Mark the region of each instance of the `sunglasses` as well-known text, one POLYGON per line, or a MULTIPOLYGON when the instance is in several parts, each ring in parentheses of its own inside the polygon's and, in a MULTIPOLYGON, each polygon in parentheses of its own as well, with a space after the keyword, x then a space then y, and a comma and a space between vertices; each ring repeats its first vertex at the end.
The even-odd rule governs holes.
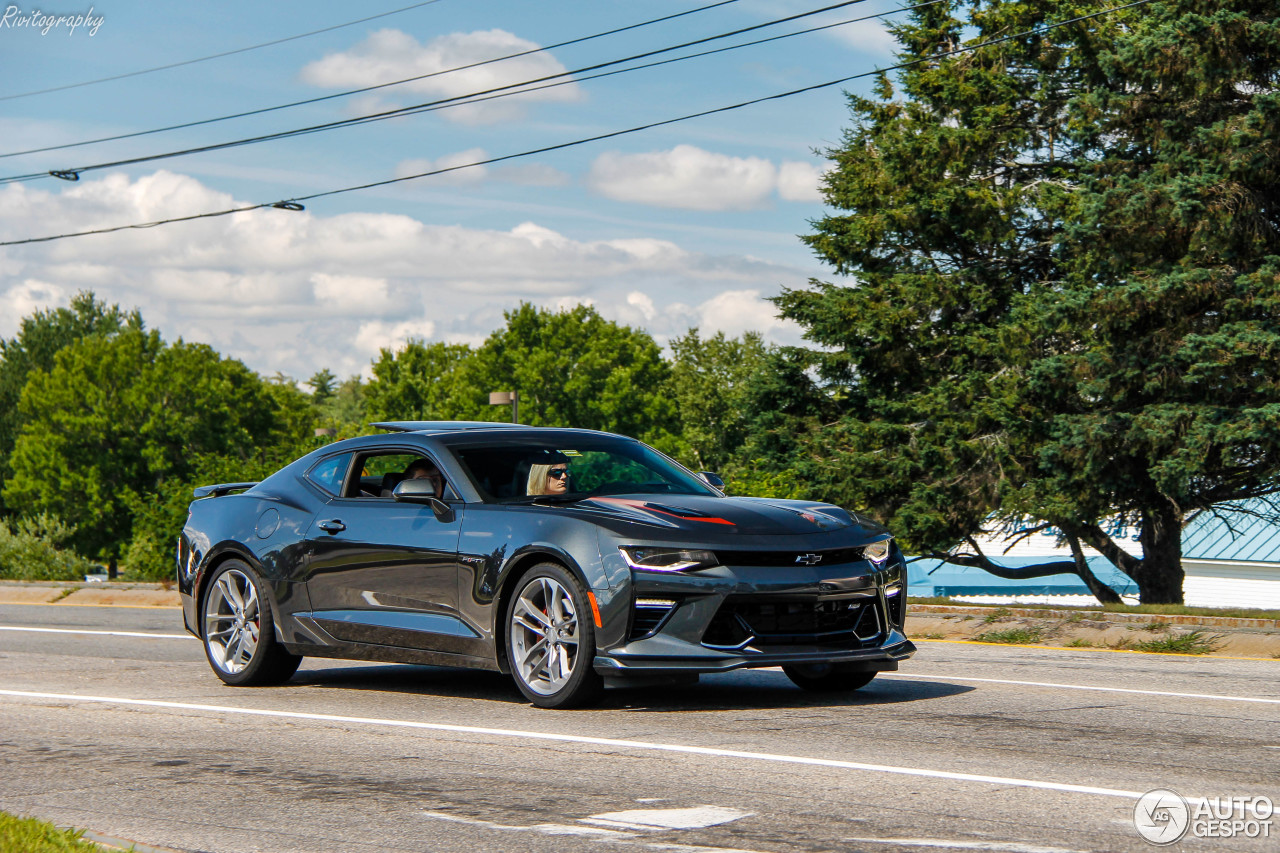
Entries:
POLYGON ((569 473, 567 469, 563 468, 556 469, 550 469, 548 472, 548 477, 552 478, 557 480, 567 478, 569 473))

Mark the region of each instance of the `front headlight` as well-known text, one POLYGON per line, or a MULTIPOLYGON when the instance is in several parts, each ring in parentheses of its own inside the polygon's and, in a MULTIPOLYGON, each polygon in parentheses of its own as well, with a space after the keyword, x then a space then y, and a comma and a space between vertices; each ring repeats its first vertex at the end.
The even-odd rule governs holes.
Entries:
POLYGON ((865 559, 869 560, 878 565, 884 563, 888 558, 891 548, 891 540, 884 540, 867 545, 863 550, 863 555, 865 559))
POLYGON ((652 571, 683 571, 708 568, 716 566, 718 562, 713 552, 702 550, 675 549, 658 547, 619 546, 619 550, 626 561, 633 568, 652 571))

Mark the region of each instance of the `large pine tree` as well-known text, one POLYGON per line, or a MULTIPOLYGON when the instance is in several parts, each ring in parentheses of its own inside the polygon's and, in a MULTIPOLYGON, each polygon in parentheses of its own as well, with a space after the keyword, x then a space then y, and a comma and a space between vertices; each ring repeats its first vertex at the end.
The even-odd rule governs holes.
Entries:
POLYGON ((826 498, 873 506, 917 552, 949 552, 952 560, 1015 576, 1077 571, 1101 597, 1115 598, 1089 574, 1078 545, 1091 544, 1136 581, 1144 603, 1181 602, 1181 525, 1195 511, 1272 493, 1280 486, 1280 306, 1277 190, 1280 46, 1277 3, 1160 0, 943 58, 958 45, 990 41, 1107 8, 1104 4, 1000 0, 970 4, 947 2, 920 9, 896 32, 907 67, 869 98, 851 97, 853 125, 837 149, 825 194, 833 210, 806 239, 820 257, 853 282, 786 292, 778 303, 823 348, 810 354, 842 416, 814 434, 804 474, 826 498), (1023 525, 1030 518, 1059 528, 1078 559, 1011 572, 977 550, 973 536, 998 522, 1023 525), (1106 521, 1119 515, 1139 528, 1144 557, 1130 557, 1105 533, 1106 521))

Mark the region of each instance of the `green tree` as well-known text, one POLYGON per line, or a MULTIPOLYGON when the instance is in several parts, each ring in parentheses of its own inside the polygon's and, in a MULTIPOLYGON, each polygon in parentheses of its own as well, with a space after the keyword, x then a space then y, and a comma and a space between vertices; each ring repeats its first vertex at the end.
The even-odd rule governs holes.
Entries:
MULTIPOLYGON (((19 403, 22 390, 33 371, 51 369, 58 351, 88 335, 112 335, 127 326, 141 328, 141 316, 136 312, 124 312, 116 305, 109 305, 97 300, 93 291, 83 291, 74 296, 67 307, 38 311, 22 319, 17 334, 10 340, 0 339, 0 494, 11 473, 9 459, 22 425, 19 403)), ((0 497, 0 515, 5 511, 5 505, 0 497)))
POLYGON ((367 414, 371 420, 448 420, 469 417, 476 404, 472 398, 478 393, 467 387, 463 368, 472 356, 472 349, 465 345, 409 340, 403 348, 395 351, 383 347, 373 365, 374 378, 364 389, 367 414))
POLYGON ((367 386, 360 375, 353 375, 336 386, 333 394, 315 407, 320 420, 319 425, 334 428, 340 437, 351 437, 363 433, 367 416, 367 386))
POLYGON ((526 303, 505 314, 507 325, 491 334, 467 365, 464 373, 470 394, 470 416, 485 420, 503 420, 508 410, 487 405, 489 391, 513 390, 519 392, 519 415, 521 423, 605 430, 635 436, 669 447, 677 421, 676 407, 664 389, 670 369, 650 334, 604 319, 592 307, 581 305, 565 311, 548 311, 526 303))
POLYGON ((854 124, 837 150, 825 197, 836 212, 817 222, 808 242, 837 272, 857 279, 851 286, 816 283, 778 299, 784 314, 805 326, 826 398, 841 414, 805 443, 801 471, 817 494, 873 507, 919 553, 968 547, 948 558, 1011 576, 1075 571, 1106 597, 1084 564, 1080 542, 1092 545, 1137 582, 1144 603, 1181 601, 1180 527, 1189 512, 1276 490, 1280 437, 1275 358, 1280 349, 1276 279, 1277 53, 1274 8, 1267 4, 1170 0, 938 60, 970 27, 974 43, 1103 7, 1098 3, 999 2, 962 9, 950 2, 918 10, 896 33, 906 60, 922 59, 870 98, 850 98, 854 124), (994 522, 1012 524, 1031 517, 1061 529, 1077 558, 1019 571, 1003 569, 977 549, 972 536, 994 522), (1117 515, 1138 526, 1145 557, 1129 557, 1105 534, 1102 522, 1117 515))
POLYGON ((752 377, 764 369, 769 351, 759 333, 747 332, 740 338, 727 338, 722 331, 704 339, 695 328, 671 341, 671 369, 666 390, 677 408, 680 426, 678 432, 683 445, 681 455, 697 470, 723 471, 747 438, 752 413, 747 404, 747 390, 752 377))
POLYGON ((306 402, 295 388, 293 396, 273 389, 240 362, 222 358, 206 345, 184 343, 164 344, 158 333, 130 327, 110 338, 90 336, 58 352, 52 371, 34 371, 21 397, 20 409, 24 422, 12 455, 13 475, 5 487, 5 500, 23 513, 49 512, 77 527, 72 541, 81 552, 115 561, 130 538, 133 516, 130 505, 157 493, 166 481, 188 477, 196 459, 205 454, 251 456, 257 447, 301 443, 306 402))
POLYGON ((334 395, 336 378, 332 372, 325 368, 317 372, 305 383, 313 389, 312 400, 318 405, 329 399, 334 395))

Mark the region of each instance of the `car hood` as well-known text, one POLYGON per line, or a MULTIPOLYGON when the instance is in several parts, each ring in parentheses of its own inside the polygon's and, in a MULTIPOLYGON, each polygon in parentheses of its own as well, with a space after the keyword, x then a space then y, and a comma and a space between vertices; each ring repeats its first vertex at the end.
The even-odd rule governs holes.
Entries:
POLYGON ((888 532, 875 522, 829 504, 773 499, 687 495, 618 495, 587 498, 572 505, 581 510, 606 514, 619 520, 707 534, 772 535, 810 534, 858 528, 871 537, 888 532))

